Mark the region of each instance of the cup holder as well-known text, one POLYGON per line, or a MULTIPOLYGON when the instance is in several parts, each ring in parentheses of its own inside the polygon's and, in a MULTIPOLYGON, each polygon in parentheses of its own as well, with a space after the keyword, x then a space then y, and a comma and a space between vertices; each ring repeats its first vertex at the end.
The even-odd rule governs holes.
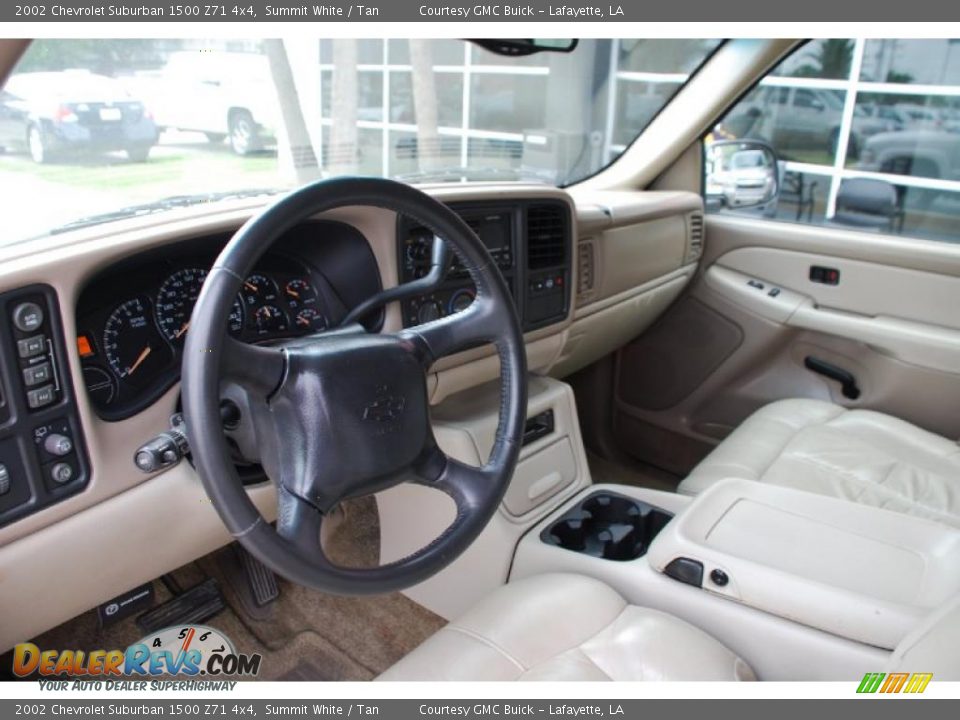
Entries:
POLYGON ((587 497, 541 533, 541 541, 573 551, 608 560, 623 561, 633 560, 645 554, 650 544, 663 527, 673 518, 672 514, 643 502, 610 492, 597 492, 587 497))

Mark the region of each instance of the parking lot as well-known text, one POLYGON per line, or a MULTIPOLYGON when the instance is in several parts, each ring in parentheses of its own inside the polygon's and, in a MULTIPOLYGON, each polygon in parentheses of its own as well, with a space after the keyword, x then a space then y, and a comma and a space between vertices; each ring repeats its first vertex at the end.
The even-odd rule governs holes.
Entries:
POLYGON ((38 165, 25 154, 0 154, 0 183, 5 189, 5 201, 12 206, 32 205, 42 208, 42 212, 8 214, 0 245, 30 237, 75 219, 169 196, 217 191, 233 188, 268 188, 281 184, 276 153, 267 153, 243 157, 235 155, 225 143, 211 144, 202 134, 168 131, 163 134, 145 163, 132 162, 122 153, 107 154, 69 161, 38 165))

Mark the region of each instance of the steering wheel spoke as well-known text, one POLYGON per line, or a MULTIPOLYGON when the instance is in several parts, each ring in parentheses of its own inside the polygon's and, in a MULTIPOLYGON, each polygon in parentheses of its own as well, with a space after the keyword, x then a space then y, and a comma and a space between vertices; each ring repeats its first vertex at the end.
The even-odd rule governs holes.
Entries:
POLYGON ((499 493, 496 474, 485 467, 477 467, 468 465, 449 456, 435 444, 430 444, 413 467, 415 483, 437 489, 445 493, 453 499, 461 513, 469 513, 494 501, 494 496, 499 493))
POLYGON ((282 381, 285 370, 285 356, 282 349, 274 347, 251 345, 229 337, 225 340, 222 352, 222 370, 226 378, 233 380, 243 387, 265 398, 275 391, 282 381))
POLYGON ((291 544, 309 561, 316 562, 324 558, 320 536, 323 519, 322 513, 313 505, 285 489, 282 485, 278 485, 277 492, 278 513, 276 525, 277 533, 291 544))
POLYGON ((499 337, 502 330, 502 320, 496 310, 493 301, 485 297, 478 296, 467 310, 421 325, 405 329, 396 335, 408 345, 426 369, 439 359, 465 349, 496 341, 499 337))

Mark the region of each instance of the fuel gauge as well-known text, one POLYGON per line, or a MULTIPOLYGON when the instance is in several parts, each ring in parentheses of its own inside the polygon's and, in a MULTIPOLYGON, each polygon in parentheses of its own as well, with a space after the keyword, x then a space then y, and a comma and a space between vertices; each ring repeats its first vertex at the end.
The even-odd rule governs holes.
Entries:
POLYGON ((305 308, 296 315, 295 320, 296 330, 303 332, 318 332, 327 329, 327 321, 324 315, 314 308, 305 308))

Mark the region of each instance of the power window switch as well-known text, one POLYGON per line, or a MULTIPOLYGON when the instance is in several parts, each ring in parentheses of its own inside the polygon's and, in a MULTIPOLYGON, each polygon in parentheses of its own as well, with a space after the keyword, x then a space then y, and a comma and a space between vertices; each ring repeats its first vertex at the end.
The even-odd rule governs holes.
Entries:
POLYGON ((31 387, 50 381, 52 378, 52 368, 50 362, 46 362, 23 369, 24 382, 26 386, 31 387))
POLYGON ((768 295, 769 297, 774 298, 778 297, 781 293, 781 289, 777 287, 776 287, 769 289, 768 295))
POLYGON ((10 489, 10 477, 9 472, 6 466, 0 463, 0 495, 6 494, 10 489))
POLYGON ((18 341, 17 345, 20 358, 30 358, 45 352, 46 339, 44 335, 40 334, 18 341))
POLYGON ((761 291, 764 290, 765 285, 761 282, 753 279, 750 279, 747 284, 751 287, 761 291))
POLYGON ((32 390, 27 393, 27 404, 30 409, 37 409, 50 404, 56 399, 55 393, 55 389, 53 385, 46 385, 46 386, 32 390))

